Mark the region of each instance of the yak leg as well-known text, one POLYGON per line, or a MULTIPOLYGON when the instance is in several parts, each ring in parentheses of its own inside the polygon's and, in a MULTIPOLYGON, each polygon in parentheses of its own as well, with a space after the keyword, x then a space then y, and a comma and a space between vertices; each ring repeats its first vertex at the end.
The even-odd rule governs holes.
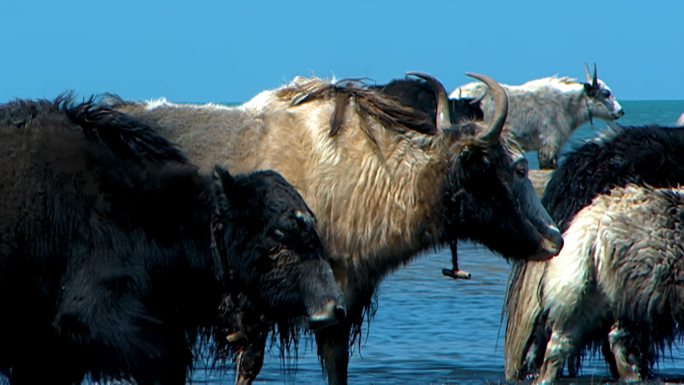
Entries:
POLYGON ((577 350, 578 339, 574 336, 578 334, 573 330, 569 329, 565 330, 554 325, 550 339, 547 345, 544 359, 538 379, 533 383, 538 384, 552 384, 561 373, 566 359, 577 350))
POLYGON ((553 169, 557 168, 557 161, 559 149, 555 143, 544 143, 541 147, 538 152, 539 166, 540 169, 553 169))
POLYGON ((619 321, 611 326, 608 336, 610 349, 614 357, 617 371, 621 380, 626 381, 638 381, 641 379, 640 374, 640 358, 638 353, 633 348, 630 336, 625 329, 623 329, 619 321))
POLYGON ((611 345, 609 339, 607 335, 603 342, 601 348, 602 354, 609 367, 612 377, 616 379, 620 377, 620 374, 617 365, 616 359, 611 349, 611 345))
POLYGON ((570 355, 566 360, 566 364, 568 372, 568 377, 577 377, 580 369, 581 363, 582 358, 578 351, 575 353, 570 355))
POLYGON ((235 385, 251 385, 261 370, 263 365, 268 333, 268 329, 261 330, 248 336, 248 341, 241 349, 237 355, 236 362, 236 374, 235 385))
POLYGON ((349 351, 349 338, 351 330, 351 323, 347 319, 338 324, 330 326, 316 332, 316 338, 318 350, 318 354, 322 362, 323 368, 326 374, 329 385, 346 385, 348 377, 349 351))

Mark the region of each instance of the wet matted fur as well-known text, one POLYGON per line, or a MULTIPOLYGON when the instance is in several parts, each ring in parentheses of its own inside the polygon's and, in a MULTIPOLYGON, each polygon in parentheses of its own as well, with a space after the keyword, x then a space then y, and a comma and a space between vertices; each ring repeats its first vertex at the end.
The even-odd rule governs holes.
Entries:
MULTIPOLYGON (((666 127, 654 125, 629 127, 614 125, 598 136, 577 147, 567 154, 560 166, 554 173, 547 186, 542 202, 563 232, 567 229, 575 215, 600 195, 609 194, 612 189, 630 184, 658 187, 672 187, 684 183, 684 128, 666 127)), ((506 308, 508 319, 505 348, 506 378, 510 380, 520 379, 528 374, 535 374, 541 366, 549 332, 545 326, 546 318, 542 299, 544 276, 548 263, 514 262, 509 285, 506 308)), ((606 336, 599 333, 599 339, 606 336)))

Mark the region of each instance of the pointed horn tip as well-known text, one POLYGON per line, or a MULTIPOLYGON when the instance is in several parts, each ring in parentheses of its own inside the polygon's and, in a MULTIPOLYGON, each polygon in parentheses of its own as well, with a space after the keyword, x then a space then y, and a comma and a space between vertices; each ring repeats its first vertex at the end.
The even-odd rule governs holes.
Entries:
POLYGON ((466 76, 485 82, 489 81, 493 81, 495 80, 490 77, 482 74, 476 73, 467 72, 466 75, 466 76))
POLYGON ((423 79, 434 78, 434 77, 426 73, 419 71, 409 71, 405 73, 407 77, 412 76, 418 77, 423 79))

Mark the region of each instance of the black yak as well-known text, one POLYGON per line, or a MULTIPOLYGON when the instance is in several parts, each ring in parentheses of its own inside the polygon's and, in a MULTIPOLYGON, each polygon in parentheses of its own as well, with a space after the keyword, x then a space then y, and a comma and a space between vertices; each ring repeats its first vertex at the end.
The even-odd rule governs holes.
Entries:
POLYGON ((676 286, 682 257, 681 227, 681 191, 675 190, 684 183, 684 127, 674 128, 651 125, 642 127, 613 127, 569 153, 549 182, 542 201, 563 231, 566 243, 560 256, 544 263, 516 263, 512 272, 507 301, 508 322, 506 336, 506 377, 510 380, 536 375, 543 365, 540 381, 551 382, 561 370, 566 359, 571 376, 577 373, 583 348, 600 345, 614 376, 629 380, 648 376, 661 348, 671 342, 677 332, 672 322, 680 322, 681 300, 676 286))
POLYGON ((226 294, 241 293, 264 315, 285 322, 307 314, 312 327, 324 326, 345 314, 343 300, 315 229, 315 218, 295 189, 273 170, 233 176, 217 166, 212 177, 201 175, 182 153, 148 126, 122 113, 88 102, 77 104, 62 96, 54 102, 17 100, 0 106, 0 299, 4 314, 0 319, 0 369, 12 384, 79 384, 86 375, 96 379, 127 379, 139 384, 184 384, 193 362, 193 347, 197 337, 210 337, 212 330, 223 324, 219 308, 226 294))
POLYGON ((467 122, 454 125, 449 116, 445 88, 434 78, 420 74, 431 84, 437 95, 437 121, 432 121, 426 113, 378 91, 350 84, 337 84, 318 79, 297 78, 289 85, 261 93, 243 105, 232 107, 213 105, 177 105, 163 100, 147 103, 130 103, 112 100, 116 108, 162 127, 166 136, 180 145, 198 165, 207 169, 217 160, 236 172, 275 169, 296 187, 317 216, 319 234, 331 260, 337 281, 345 294, 349 315, 343 322, 316 333, 318 351, 331 384, 346 384, 350 345, 357 337, 378 285, 385 276, 425 251, 463 239, 477 241, 509 258, 549 258, 558 252, 562 244, 561 235, 542 206, 527 176, 527 163, 521 150, 500 134, 506 117, 507 103, 506 95, 496 82, 482 75, 473 75, 489 84, 497 101, 497 115, 487 124, 467 122))

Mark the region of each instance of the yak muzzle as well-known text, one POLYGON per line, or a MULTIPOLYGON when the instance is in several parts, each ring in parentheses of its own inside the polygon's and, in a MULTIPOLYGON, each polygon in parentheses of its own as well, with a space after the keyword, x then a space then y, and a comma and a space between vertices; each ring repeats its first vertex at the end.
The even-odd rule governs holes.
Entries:
POLYGON ((317 330, 334 324, 339 322, 345 318, 347 313, 346 307, 343 304, 333 300, 329 300, 322 309, 310 315, 308 321, 309 328, 313 330, 317 330))
POLYGON ((537 261, 542 261, 547 260, 559 254, 564 244, 561 232, 554 226, 549 226, 547 230, 542 234, 543 238, 540 247, 537 252, 527 258, 528 260, 537 261))

